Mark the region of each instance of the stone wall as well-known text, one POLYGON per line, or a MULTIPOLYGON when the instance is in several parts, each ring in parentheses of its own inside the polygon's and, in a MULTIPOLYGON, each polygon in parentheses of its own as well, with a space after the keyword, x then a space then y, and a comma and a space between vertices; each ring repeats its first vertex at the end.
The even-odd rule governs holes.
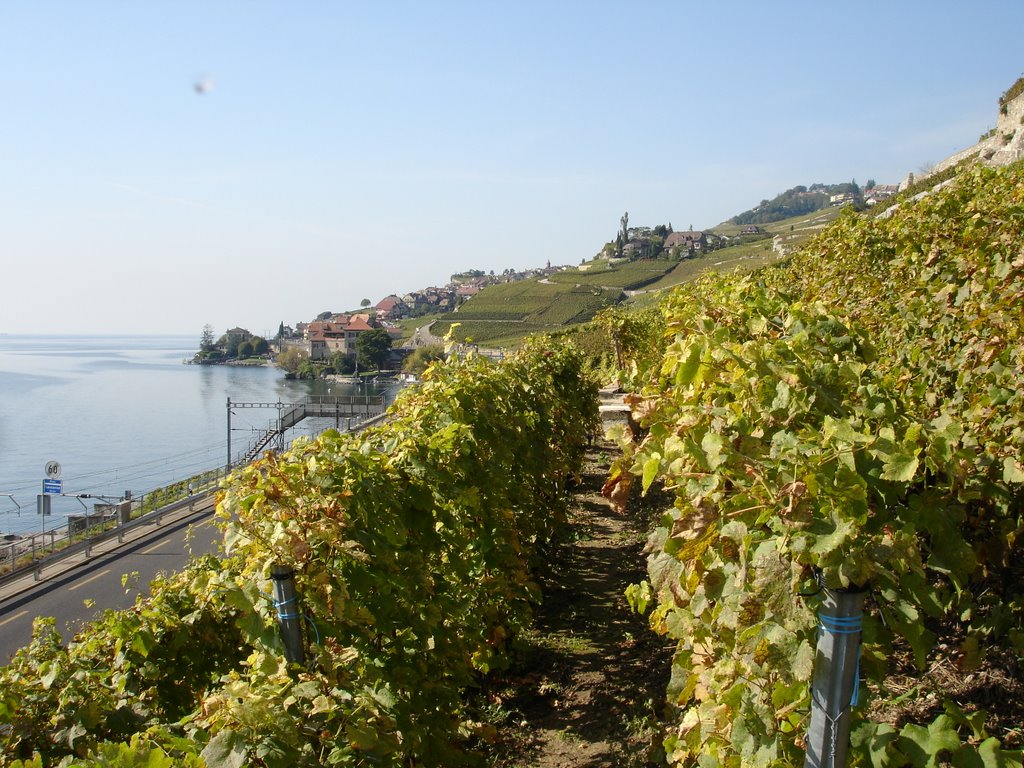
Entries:
POLYGON ((998 115, 997 124, 993 134, 974 145, 947 158, 930 169, 927 174, 909 174, 900 184, 901 191, 915 181, 919 181, 972 157, 976 157, 983 163, 993 166, 1007 165, 1024 158, 1024 94, 1007 103, 1005 113, 1001 109, 998 115))

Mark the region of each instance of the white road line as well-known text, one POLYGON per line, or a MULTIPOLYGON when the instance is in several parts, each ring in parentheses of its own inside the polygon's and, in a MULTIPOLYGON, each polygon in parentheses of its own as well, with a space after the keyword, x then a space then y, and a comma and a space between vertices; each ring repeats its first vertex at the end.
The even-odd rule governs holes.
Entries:
POLYGON ((12 622, 28 614, 28 610, 24 610, 0 622, 0 627, 12 622))
POLYGON ((106 569, 98 573, 89 578, 79 582, 68 588, 71 592, 110 573, 112 569, 106 569))
POLYGON ((161 547, 169 543, 169 539, 165 539, 160 542, 144 550, 142 550, 141 554, 149 554, 161 547))

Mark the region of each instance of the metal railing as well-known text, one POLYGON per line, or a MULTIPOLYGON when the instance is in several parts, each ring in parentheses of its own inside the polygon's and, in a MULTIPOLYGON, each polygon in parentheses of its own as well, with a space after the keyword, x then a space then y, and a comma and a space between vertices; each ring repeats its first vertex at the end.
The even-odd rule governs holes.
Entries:
MULTIPOLYGON (((216 491, 223 479, 237 467, 248 465, 256 456, 245 455, 229 468, 217 468, 151 491, 137 497, 108 504, 92 514, 70 516, 67 524, 45 531, 28 534, 0 543, 0 588, 33 573, 38 580, 43 569, 72 556, 83 553, 88 559, 91 548, 115 538, 122 542, 126 533, 141 526, 161 523, 163 516, 179 511, 184 507, 203 501, 216 491)), ((359 422, 353 423, 355 416, 347 417, 349 431, 358 431, 377 424, 386 418, 386 414, 378 411, 383 404, 374 398, 366 413, 358 414, 359 422)), ((313 405, 325 404, 332 409, 337 401, 325 399, 313 405)), ((361 398, 357 405, 367 407, 367 398, 361 398)))
MULTIPOLYGON (((72 556, 83 553, 88 559, 91 548, 115 538, 121 543, 128 532, 146 525, 160 525, 164 516, 203 501, 216 491, 225 473, 223 469, 203 474, 209 480, 202 488, 193 488, 193 493, 154 506, 146 496, 124 501, 113 505, 117 510, 109 514, 104 512, 76 517, 85 519, 83 525, 76 520, 48 531, 31 534, 0 544, 0 588, 32 573, 38 581, 43 569, 72 556)), ((168 495, 167 489, 163 488, 146 495, 168 495)))

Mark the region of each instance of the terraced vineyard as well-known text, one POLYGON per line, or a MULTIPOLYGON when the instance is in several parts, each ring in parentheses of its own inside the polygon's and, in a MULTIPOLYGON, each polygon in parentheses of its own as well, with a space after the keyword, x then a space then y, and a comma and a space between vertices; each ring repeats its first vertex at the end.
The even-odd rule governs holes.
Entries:
MULTIPOLYGON (((796 250, 841 214, 840 208, 833 208, 763 226, 768 237, 713 251, 699 257, 673 261, 660 259, 615 263, 605 260, 596 260, 576 269, 556 273, 543 280, 528 280, 488 287, 459 308, 455 314, 441 317, 432 328, 434 335, 444 336, 455 322, 459 324, 454 333, 456 340, 498 346, 514 346, 530 335, 563 331, 566 327, 587 323, 600 309, 623 302, 633 305, 652 305, 663 297, 666 290, 692 281, 707 272, 751 271, 778 261, 781 255, 773 247, 773 238, 777 237, 786 253, 796 250)), ((731 236, 740 234, 738 225, 721 224, 713 229, 731 236)))
POLYGON ((617 287, 623 290, 635 290, 655 282, 672 270, 676 262, 665 260, 642 260, 613 266, 607 262, 594 262, 590 269, 570 270, 552 275, 549 279, 552 283, 607 287, 617 287))
POLYGON ((952 185, 884 220, 844 215, 795 257, 752 275, 708 275, 675 291, 662 306, 665 348, 637 345, 632 356, 632 405, 641 430, 622 434, 623 453, 606 488, 612 499, 626 500, 630 484, 667 490, 674 497, 649 542, 648 580, 630 588, 630 598, 657 632, 678 641, 668 692, 676 720, 665 729, 665 749, 670 765, 745 768, 802 763, 817 638, 826 622, 817 615, 826 591, 868 591, 858 671, 864 706, 848 705, 854 758, 860 766, 1021 766, 1020 658, 1024 643, 1021 542, 1024 529, 1024 335, 1024 165, 1000 171, 968 170, 952 185))
POLYGON ((621 294, 620 289, 545 283, 534 280, 528 280, 492 286, 462 305, 458 311, 435 323, 433 330, 434 335, 443 336, 458 322, 454 335, 457 340, 491 344, 504 339, 520 339, 528 335, 555 331, 567 325, 583 323, 589 320, 600 310, 617 302, 621 294))

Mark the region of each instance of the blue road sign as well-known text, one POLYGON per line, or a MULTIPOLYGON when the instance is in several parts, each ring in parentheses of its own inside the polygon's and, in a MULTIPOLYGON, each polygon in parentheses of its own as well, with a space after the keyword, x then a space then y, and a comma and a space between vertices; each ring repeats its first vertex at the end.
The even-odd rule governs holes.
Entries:
POLYGON ((62 489, 63 481, 59 479, 45 479, 42 481, 43 487, 43 494, 48 494, 59 495, 63 493, 62 489))

